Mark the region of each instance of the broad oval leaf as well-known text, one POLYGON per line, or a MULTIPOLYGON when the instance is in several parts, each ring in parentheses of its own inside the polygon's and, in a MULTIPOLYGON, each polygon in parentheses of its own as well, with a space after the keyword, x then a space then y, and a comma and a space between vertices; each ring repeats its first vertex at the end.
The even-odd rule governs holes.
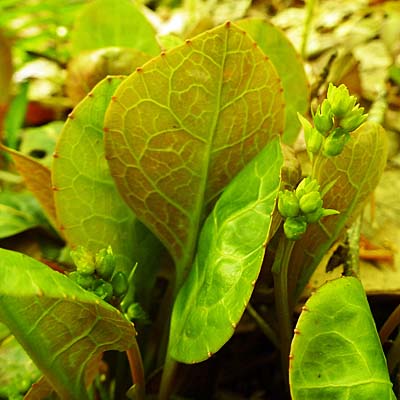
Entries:
POLYGON ((126 0, 94 0, 85 5, 76 20, 71 35, 71 42, 74 53, 86 50, 92 50, 112 46, 134 48, 151 55, 159 54, 160 48, 155 36, 155 30, 145 16, 133 2, 126 0))
POLYGON ((283 32, 266 20, 257 18, 249 18, 237 21, 238 26, 245 30, 257 43, 264 52, 271 60, 281 77, 286 107, 286 117, 285 130, 281 140, 287 144, 293 144, 298 136, 300 129, 300 123, 297 117, 297 111, 301 114, 308 112, 309 102, 310 88, 304 68, 303 62, 292 44, 283 32))
POLYGON ((279 140, 275 139, 239 173, 226 188, 206 221, 202 230, 194 263, 189 275, 178 294, 172 314, 170 337, 170 353, 173 358, 181 362, 189 363, 198 362, 206 359, 221 348, 230 338, 248 303, 261 267, 271 224, 271 218, 280 184, 280 173, 283 161, 279 140))
POLYGON ((386 164, 387 154, 387 139, 385 131, 379 124, 372 122, 367 122, 351 134, 351 138, 345 147, 344 151, 338 156, 328 158, 321 156, 316 159, 315 176, 322 188, 334 182, 323 198, 325 208, 338 210, 341 214, 325 217, 317 224, 310 224, 305 235, 296 242, 292 253, 290 266, 289 283, 292 293, 297 283, 297 296, 301 293, 322 258, 338 238, 351 224, 378 183, 386 164))
POLYGON ((75 400, 88 399, 84 384, 85 366, 95 355, 110 350, 124 351, 136 345, 135 330, 132 323, 125 319, 117 309, 102 301, 95 295, 82 289, 64 275, 52 270, 45 265, 25 255, 11 251, 0 249, 0 321, 8 327, 62 399, 75 400))
POLYGON ((386 362, 366 296, 360 281, 353 277, 343 277, 325 284, 307 301, 299 318, 291 348, 290 366, 289 373, 291 392, 293 400, 332 400, 379 399, 386 400, 395 399, 388 373, 386 362))
POLYGON ((58 227, 51 179, 51 172, 49 168, 33 158, 13 149, 0 145, 0 148, 10 154, 15 164, 17 171, 23 178, 27 188, 36 198, 42 207, 47 217, 54 228, 58 231, 58 227))
POLYGON ((54 189, 54 196, 58 220, 62 231, 68 243, 72 248, 80 244, 95 254, 99 249, 111 246, 113 251, 119 258, 119 268, 127 269, 132 267, 135 254, 136 233, 135 229, 136 219, 134 215, 121 198, 116 189, 105 158, 103 140, 103 124, 104 114, 108 103, 117 86, 121 83, 123 77, 108 77, 97 85, 94 89, 70 114, 59 139, 54 156, 52 176, 54 189))
POLYGON ((106 152, 112 174, 122 195, 138 216, 161 240, 170 252, 177 264, 178 286, 187 268, 191 264, 199 230, 209 208, 228 181, 276 135, 283 132, 284 119, 283 98, 280 80, 272 64, 245 33, 232 24, 228 23, 200 35, 182 45, 153 59, 135 72, 118 88, 106 114, 105 125, 106 152))

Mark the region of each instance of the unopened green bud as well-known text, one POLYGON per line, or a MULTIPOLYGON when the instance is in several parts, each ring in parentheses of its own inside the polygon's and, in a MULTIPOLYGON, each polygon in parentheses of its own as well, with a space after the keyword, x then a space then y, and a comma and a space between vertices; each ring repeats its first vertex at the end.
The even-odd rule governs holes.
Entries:
POLYGON ((306 214, 305 217, 308 224, 313 223, 314 223, 320 220, 323 215, 323 210, 322 208, 318 208, 317 210, 311 213, 306 214))
POLYGON ((279 212, 284 218, 297 216, 299 213, 299 202, 294 192, 287 190, 279 192, 278 208, 279 212))
POLYGON ((110 283, 103 280, 98 280, 96 283, 96 288, 95 286, 94 292, 97 296, 106 301, 112 300, 111 299, 113 295, 113 287, 110 283))
POLYGON ((349 132, 351 132, 358 128, 367 118, 368 116, 367 114, 363 114, 364 110, 364 108, 363 107, 359 107, 358 103, 357 106, 354 107, 350 113, 340 120, 339 125, 344 129, 349 132))
POLYGON ((306 140, 306 146, 308 151, 316 155, 319 151, 323 142, 323 137, 322 135, 317 129, 313 128, 310 134, 306 140))
POLYGON ((301 181, 297 187, 295 192, 298 199, 301 199, 301 197, 308 193, 316 191, 319 191, 320 187, 317 180, 312 178, 308 176, 301 181))
POLYGON ((326 99, 325 99, 322 105, 327 104, 329 105, 327 108, 327 106, 323 107, 319 106, 318 107, 317 111, 313 118, 314 123, 315 127, 321 134, 325 134, 327 133, 332 129, 333 125, 333 116, 331 112, 329 104, 326 99), (323 113, 323 109, 328 109, 328 111, 323 113))
POLYGON ((305 214, 312 213, 321 208, 323 203, 319 191, 313 191, 306 194, 305 194, 300 198, 299 203, 301 211, 305 214))
POLYGON ((307 227, 307 223, 305 217, 303 216, 300 216, 296 217, 291 217, 286 219, 283 226, 286 237, 290 240, 296 240, 300 239, 302 235, 306 232, 307 227))
POLYGON ((78 272, 85 275, 90 275, 94 273, 95 269, 95 265, 93 255, 82 246, 78 246, 78 247, 70 252, 71 257, 76 266, 78 272))
POLYGON ((350 96, 347 87, 343 84, 337 87, 330 83, 328 89, 327 98, 331 106, 332 113, 339 118, 343 118, 348 113, 352 110, 356 103, 356 99, 354 96, 350 96))
POLYGON ((98 252, 96 256, 96 271, 99 276, 104 279, 108 281, 113 274, 115 269, 116 263, 115 257, 112 252, 111 247, 108 247, 108 249, 103 249, 98 252))
POLYGON ((126 315, 129 320, 139 319, 140 320, 147 320, 148 316, 139 303, 136 302, 131 304, 128 308, 126 312, 126 315))
POLYGON ((113 289, 114 293, 117 297, 121 297, 126 294, 126 293, 128 289, 128 280, 126 274, 121 271, 117 271, 112 278, 111 282, 113 289))
POLYGON ((74 271, 68 274, 68 275, 70 279, 71 279, 80 286, 85 289, 89 290, 93 287, 95 280, 94 276, 92 275, 86 275, 81 273, 77 271, 74 271))
POLYGON ((341 128, 337 128, 334 132, 325 139, 323 150, 324 155, 328 157, 335 156, 339 155, 342 151, 349 137, 349 133, 341 128))

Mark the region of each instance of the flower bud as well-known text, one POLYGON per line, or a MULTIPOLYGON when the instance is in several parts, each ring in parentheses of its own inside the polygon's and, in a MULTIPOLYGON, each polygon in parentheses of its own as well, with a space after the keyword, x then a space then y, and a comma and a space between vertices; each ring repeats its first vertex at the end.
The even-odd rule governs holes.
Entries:
POLYGON ((128 289, 128 281, 125 273, 119 271, 114 274, 114 275, 111 281, 111 282, 113 289, 114 294, 118 297, 121 297, 126 294, 126 293, 128 289))
POLYGON ((349 134, 341 128, 337 128, 333 133, 326 138, 324 144, 323 150, 324 155, 328 157, 335 156, 339 155, 342 151, 349 137, 349 134))
POLYGON ((81 273, 77 271, 70 272, 67 276, 80 286, 85 289, 89 290, 93 287, 95 280, 94 276, 92 275, 86 275, 81 273))
POLYGON ((317 210, 311 213, 306 214, 305 217, 308 224, 313 223, 314 223, 320 220, 323 215, 323 210, 322 208, 318 208, 317 210))
POLYGON ((350 113, 340 120, 339 125, 344 129, 349 132, 351 132, 358 128, 367 118, 367 114, 363 115, 364 109, 363 107, 359 107, 358 103, 352 110, 350 113))
POLYGON ((110 283, 100 279, 96 282, 96 286, 94 290, 94 294, 95 294, 102 299, 106 301, 112 300, 111 299, 113 295, 113 287, 110 283))
POLYGON ((132 320, 137 319, 146 321, 148 320, 148 316, 139 303, 135 302, 135 303, 130 304, 126 312, 126 315, 129 320, 132 320))
POLYGON ((299 213, 299 202, 294 192, 287 190, 279 192, 279 196, 278 205, 278 209, 280 213, 284 218, 297 216, 299 213))
POLYGON ((286 237, 290 240, 296 240, 300 239, 302 235, 306 232, 307 227, 307 223, 305 217, 303 216, 300 216, 296 217, 291 217, 286 219, 283 226, 286 237))
MULTIPOLYGON (((333 125, 333 117, 330 108, 330 104, 329 107, 325 106, 325 107, 318 106, 317 111, 313 118, 314 123, 315 127, 321 134, 325 134, 327 133, 332 129, 333 125), (328 111, 324 113, 322 109, 329 109, 328 111)), ((329 104, 326 99, 323 102, 323 104, 329 104)))
POLYGON ((103 249, 99 251, 96 255, 96 262, 95 266, 97 274, 103 279, 108 281, 111 277, 114 272, 116 264, 115 256, 113 254, 110 245, 107 249, 103 249))
POLYGON ((299 201, 300 208, 303 213, 305 214, 312 213, 316 211, 322 207, 323 202, 321 198, 319 191, 313 191, 308 193, 307 193, 302 196, 299 201))
POLYGON ((89 252, 82 246, 78 246, 78 247, 70 252, 71 257, 76 266, 78 272, 85 275, 90 275, 94 273, 95 269, 95 265, 93 255, 89 252))
POLYGON ((332 113, 337 117, 340 118, 344 117, 347 113, 351 112, 356 103, 356 99, 354 96, 350 96, 347 87, 343 84, 337 87, 330 83, 328 89, 327 98, 331 106, 332 113))
POLYGON ((306 140, 306 146, 308 151, 316 155, 319 151, 323 142, 323 137, 322 135, 317 129, 313 128, 310 134, 306 140))
POLYGON ((312 178, 308 176, 301 181, 297 187, 295 192, 298 199, 301 199, 301 197, 308 193, 315 191, 319 191, 320 187, 317 180, 312 178))

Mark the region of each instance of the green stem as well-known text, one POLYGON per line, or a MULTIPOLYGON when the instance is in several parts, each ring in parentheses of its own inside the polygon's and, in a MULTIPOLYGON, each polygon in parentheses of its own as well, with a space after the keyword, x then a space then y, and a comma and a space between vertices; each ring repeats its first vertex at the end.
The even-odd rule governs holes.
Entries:
POLYGON ((289 263, 294 245, 296 241, 288 240, 284 235, 279 243, 276 255, 272 269, 274 281, 275 303, 279 327, 280 339, 281 360, 282 368, 285 373, 286 380, 288 378, 286 372, 288 371, 289 365, 289 354, 293 331, 292 320, 292 313, 288 291, 288 275, 289 263))
POLYGON ((136 400, 145 400, 145 381, 143 364, 141 354, 136 339, 134 342, 134 346, 126 351, 127 356, 131 372, 133 382, 135 386, 136 390, 136 400))
POLYGON ((270 326, 261 316, 251 305, 250 302, 247 306, 247 311, 256 322, 262 331, 269 340, 274 344, 276 348, 279 348, 279 341, 276 334, 272 328, 270 326))
POLYGON ((169 400, 175 388, 175 380, 178 367, 178 362, 173 359, 167 354, 167 358, 165 362, 161 380, 159 395, 159 400, 169 400))

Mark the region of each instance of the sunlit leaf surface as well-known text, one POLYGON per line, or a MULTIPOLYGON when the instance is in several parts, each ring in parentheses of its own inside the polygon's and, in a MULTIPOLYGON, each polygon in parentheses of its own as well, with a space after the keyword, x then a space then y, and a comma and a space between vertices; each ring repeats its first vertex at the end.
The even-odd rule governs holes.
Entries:
POLYGON ((325 254, 344 230, 348 227, 378 183, 386 164, 387 152, 387 140, 385 130, 379 125, 372 122, 367 122, 354 132, 343 152, 340 156, 328 158, 320 156, 316 161, 316 177, 320 184, 322 189, 330 182, 335 182, 323 199, 325 208, 337 209, 341 214, 325 217, 317 224, 312 224, 308 226, 306 235, 296 243, 292 254, 289 277, 292 283, 296 282, 298 274, 302 274, 297 289, 299 294, 308 281, 311 275, 325 254))
POLYGON ((95 355, 108 350, 124 351, 135 344, 135 328, 115 308, 102 301, 95 295, 82 289, 65 276, 52 270, 45 265, 22 254, 0 249, 0 321, 8 326, 11 331, 60 396, 62 399, 83 400, 88 398, 84 385, 85 366, 95 355))
POLYGON ((161 240, 170 252, 178 266, 178 283, 191 263, 199 230, 209 208, 228 181, 276 135, 283 132, 284 115, 283 110, 283 96, 279 78, 271 63, 247 35, 232 24, 228 23, 200 35, 180 46, 155 58, 130 76, 118 89, 106 114, 105 125, 106 152, 112 174, 122 195, 138 216, 161 240))
POLYGON ((351 400, 355 399, 372 400, 379 399, 386 400, 395 399, 387 369, 386 362, 365 293, 359 280, 352 277, 347 277, 331 281, 324 285, 306 302, 297 324, 291 350, 290 370, 289 371, 291 390, 293 400, 351 400))
POLYGON ((260 154, 233 179, 221 196, 203 227, 194 264, 187 279, 180 291, 174 306, 172 317, 170 339, 171 354, 176 360, 187 363, 198 362, 206 359, 221 348, 231 336, 244 311, 252 292, 260 270, 271 223, 271 218, 280 184, 280 172, 283 161, 279 140, 274 138, 260 154))
POLYGON ((297 137, 300 130, 300 124, 297 116, 297 112, 303 114, 308 111, 310 90, 303 63, 300 57, 287 37, 281 30, 265 20, 256 18, 252 19, 247 18, 236 23, 243 29, 246 30, 270 59, 276 68, 282 80, 286 109, 286 116, 285 131, 282 139, 284 143, 293 144, 297 137))

